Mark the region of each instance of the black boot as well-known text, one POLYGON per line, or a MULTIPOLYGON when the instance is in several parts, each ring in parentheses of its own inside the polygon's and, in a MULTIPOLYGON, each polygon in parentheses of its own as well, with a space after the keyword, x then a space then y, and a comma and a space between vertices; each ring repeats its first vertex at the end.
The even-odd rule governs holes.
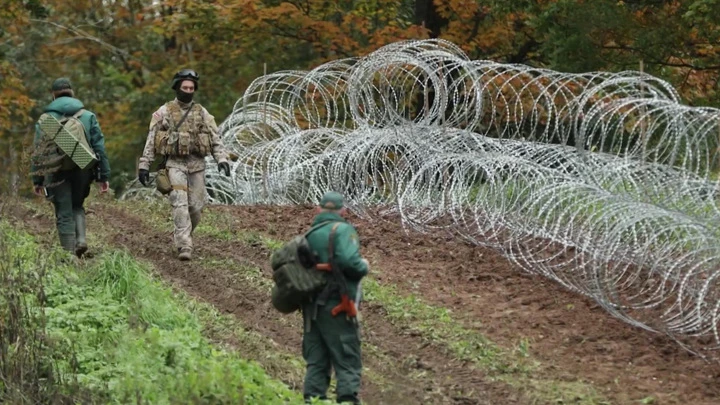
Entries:
POLYGON ((85 212, 83 208, 75 209, 73 211, 76 229, 76 240, 75 253, 77 257, 81 257, 84 255, 88 248, 86 240, 86 223, 85 212))
POLYGON ((336 402, 340 404, 346 404, 361 405, 361 402, 357 396, 358 395, 347 395, 343 396, 339 396, 336 402))
POLYGON ((306 404, 308 404, 312 403, 313 398, 317 398, 319 400, 325 400, 329 399, 325 396, 315 397, 313 397, 309 395, 304 395, 304 400, 306 404))
POLYGON ((63 249, 73 253, 75 253, 76 245, 76 235, 74 234, 59 234, 59 237, 60 243, 63 249))

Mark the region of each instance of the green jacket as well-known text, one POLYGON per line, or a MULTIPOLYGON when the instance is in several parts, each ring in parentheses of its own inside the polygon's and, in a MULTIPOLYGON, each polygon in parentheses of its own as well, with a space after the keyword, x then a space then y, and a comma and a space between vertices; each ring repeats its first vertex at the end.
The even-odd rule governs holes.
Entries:
MULTIPOLYGON (((368 272, 368 268, 361 255, 359 249, 360 245, 358 235, 354 227, 338 214, 331 212, 322 212, 313 219, 312 227, 324 221, 333 221, 319 228, 310 234, 307 238, 310 247, 318 256, 320 263, 327 263, 329 259, 329 238, 330 232, 335 222, 341 222, 341 225, 337 228, 334 241, 334 249, 335 263, 342 271, 345 277, 348 288, 348 294, 351 299, 355 299, 360 281, 368 272)), ((339 300, 339 297, 331 297, 332 301, 339 300)))
MULTIPOLYGON (((92 147, 98 159, 99 180, 104 182, 108 180, 110 175, 110 168, 104 142, 104 136, 94 113, 86 110, 79 118, 87 132, 89 145, 92 147)), ((79 100, 72 97, 63 96, 57 98, 44 108, 44 112, 49 113, 58 119, 64 116, 71 116, 84 107, 83 103, 79 100)), ((38 123, 36 126, 34 141, 36 144, 40 139, 42 135, 38 123)), ((39 185, 43 183, 43 176, 32 176, 32 180, 34 184, 39 185)), ((35 171, 33 166, 30 171, 35 171)))

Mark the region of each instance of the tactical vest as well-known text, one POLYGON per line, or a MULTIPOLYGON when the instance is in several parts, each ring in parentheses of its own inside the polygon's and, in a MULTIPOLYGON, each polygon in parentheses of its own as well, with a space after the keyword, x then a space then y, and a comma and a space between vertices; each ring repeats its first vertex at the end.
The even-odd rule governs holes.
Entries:
POLYGON ((155 135, 155 154, 179 157, 194 155, 201 157, 206 156, 212 152, 211 139, 211 132, 203 116, 203 109, 201 105, 194 103, 191 108, 184 121, 181 120, 185 114, 176 101, 172 101, 165 104, 167 115, 169 125, 167 129, 158 130, 155 135))

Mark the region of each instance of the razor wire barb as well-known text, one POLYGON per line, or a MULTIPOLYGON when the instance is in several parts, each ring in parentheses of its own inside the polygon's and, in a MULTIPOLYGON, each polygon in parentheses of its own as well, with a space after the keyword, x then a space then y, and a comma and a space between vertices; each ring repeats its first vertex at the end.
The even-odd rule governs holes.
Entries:
POLYGON ((219 128, 227 149, 237 156, 230 179, 208 170, 208 195, 211 202, 230 204, 296 204, 316 201, 330 188, 343 193, 356 214, 383 221, 388 213, 399 216, 403 227, 420 232, 449 232, 469 242, 494 248, 523 270, 553 279, 567 288, 591 298, 613 315, 637 327, 666 334, 692 352, 717 361, 720 344, 720 228, 718 204, 720 113, 718 109, 685 106, 670 83, 637 71, 571 74, 521 65, 469 59, 460 48, 440 39, 392 43, 364 57, 337 60, 308 71, 283 71, 261 76, 252 83, 219 128))

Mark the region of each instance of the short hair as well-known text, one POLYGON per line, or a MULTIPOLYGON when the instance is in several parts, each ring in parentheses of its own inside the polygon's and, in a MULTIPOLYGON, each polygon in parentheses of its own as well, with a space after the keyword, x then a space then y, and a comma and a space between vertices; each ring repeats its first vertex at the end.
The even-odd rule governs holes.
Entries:
POLYGON ((74 93, 72 89, 62 89, 64 90, 53 91, 53 94, 55 98, 61 97, 63 96, 74 97, 74 93))

